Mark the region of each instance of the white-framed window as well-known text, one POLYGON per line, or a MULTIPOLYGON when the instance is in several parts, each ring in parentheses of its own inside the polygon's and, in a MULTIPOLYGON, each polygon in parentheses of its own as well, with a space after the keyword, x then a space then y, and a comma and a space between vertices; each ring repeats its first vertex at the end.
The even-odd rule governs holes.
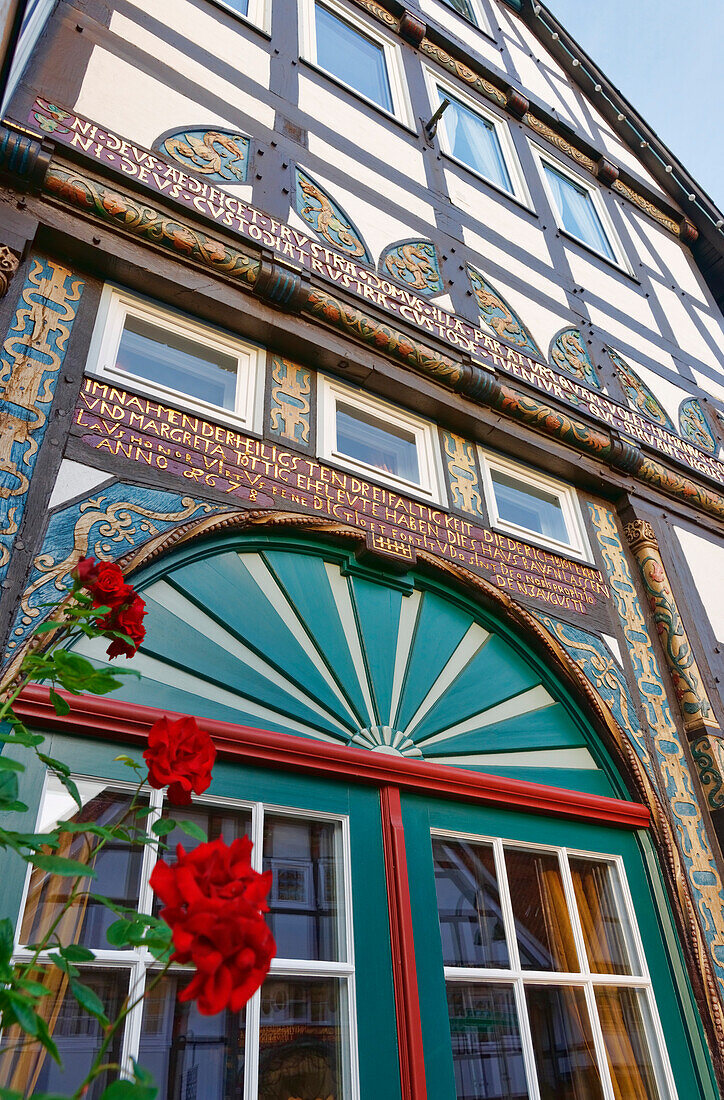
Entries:
MULTIPOLYGON (((62 939, 92 949, 95 960, 77 964, 82 982, 99 994, 112 1018, 130 989, 134 1000, 148 988, 147 998, 131 1011, 106 1060, 131 1068, 132 1057, 153 1073, 161 1100, 195 1096, 207 1100, 274 1095, 288 1077, 289 1096, 304 1085, 303 1062, 308 1058, 309 1095, 332 1095, 339 1100, 358 1100, 354 973, 348 818, 261 803, 202 797, 181 812, 171 806, 171 815, 197 824, 211 840, 223 837, 228 843, 245 834, 253 839, 252 866, 259 871, 272 868, 275 880, 266 917, 278 949, 264 984, 241 1012, 202 1016, 193 1004, 180 1004, 177 995, 189 977, 189 968, 175 966, 153 987, 154 963, 148 949, 112 949, 105 934, 115 915, 93 899, 79 900, 63 918, 62 939)), ((22 1043, 9 1031, 2 1039, 7 1049, 0 1065, 6 1087, 21 1074, 20 1088, 33 1081, 35 1092, 71 1091, 82 1081, 104 1036, 94 1018, 79 1010, 59 971, 41 954, 38 967, 51 991, 45 1007, 56 1021, 53 1034, 66 1068, 63 1074, 38 1044, 22 1043)), ((156 911, 148 879, 157 856, 155 845, 110 845, 94 857, 86 835, 73 834, 66 854, 94 865, 93 891, 143 914, 156 911)), ((67 819, 106 826, 121 820, 132 793, 125 784, 80 777, 76 780, 85 806, 81 812, 53 777, 47 777, 41 805, 40 829, 67 819)), ((70 881, 34 868, 28 875, 14 961, 21 963, 33 957, 28 947, 53 918, 69 889, 70 881)), ((164 807, 162 791, 149 791, 148 836, 164 807)), ((172 853, 180 842, 188 852, 200 842, 178 829, 165 838, 172 853)), ((87 1100, 97 1100, 108 1079, 89 1090, 87 1100)))
POLYGON ((371 23, 356 11, 334 0, 301 0, 300 8, 302 57, 368 102, 409 127, 413 125, 412 109, 403 69, 402 55, 399 43, 376 24, 371 23))
POLYGON ((596 185, 534 144, 530 144, 539 169, 544 187, 559 229, 585 246, 631 274, 632 270, 599 189, 596 185))
POLYGON ((480 449, 481 466, 491 525, 509 534, 585 560, 591 560, 590 546, 585 530, 580 504, 574 488, 562 482, 503 457, 480 449))
POLYGON ((480 0, 438 0, 439 3, 453 11, 464 19, 471 23, 490 37, 492 37, 490 25, 480 0))
POLYGON ((204 415, 220 416, 250 430, 260 423, 263 392, 264 349, 119 288, 107 285, 104 290, 88 358, 88 370, 117 386, 137 389, 204 415))
POLYGON ((212 0, 218 7, 225 9, 247 21, 268 34, 271 29, 271 23, 270 12, 271 0, 212 0))
POLYGON ((675 1088, 621 857, 437 831, 432 836, 438 909, 457 1097, 509 1096, 522 1097, 585 1096, 587 1100, 610 1100, 627 1095, 647 1100, 676 1100, 675 1088))
POLYGON ((342 465, 362 475, 392 486, 398 491, 440 502, 441 473, 434 425, 405 410, 362 391, 356 390, 326 376, 320 375, 319 386, 318 436, 320 457, 342 465))
POLYGON ((439 122, 437 129, 441 150, 450 157, 499 190, 512 196, 530 208, 532 203, 527 186, 510 133, 507 122, 452 82, 424 67, 424 73, 433 113, 446 100, 450 101, 439 122))

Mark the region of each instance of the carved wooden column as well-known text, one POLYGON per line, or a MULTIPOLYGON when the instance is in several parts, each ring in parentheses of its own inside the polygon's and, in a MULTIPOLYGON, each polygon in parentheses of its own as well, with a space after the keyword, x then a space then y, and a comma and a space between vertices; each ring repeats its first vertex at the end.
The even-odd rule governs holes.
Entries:
POLYGON ((708 696, 670 585, 652 526, 648 521, 639 519, 625 525, 625 535, 638 564, 649 604, 655 622, 693 756, 698 768, 699 778, 711 812, 717 811, 716 818, 718 831, 724 821, 724 740, 708 696))

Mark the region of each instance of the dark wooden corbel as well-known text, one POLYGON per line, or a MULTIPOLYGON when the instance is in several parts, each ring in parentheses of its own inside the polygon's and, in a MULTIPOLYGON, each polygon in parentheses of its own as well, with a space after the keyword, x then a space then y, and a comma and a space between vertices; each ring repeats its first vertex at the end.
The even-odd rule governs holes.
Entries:
POLYGON ((507 101, 506 105, 508 112, 521 121, 529 110, 530 104, 529 99, 516 89, 511 87, 506 90, 507 101))
POLYGON ((290 268, 278 262, 271 253, 266 252, 262 253, 260 270, 252 292, 256 296, 286 312, 299 313, 308 302, 310 287, 310 280, 308 272, 290 268))
POLYGON ((644 457, 638 445, 634 442, 622 436, 615 430, 611 428, 610 433, 612 444, 608 459, 609 463, 616 469, 627 474, 636 475, 644 462, 644 457))
POLYGON ((399 20, 399 34, 404 40, 417 49, 425 36, 427 31, 426 24, 410 12, 405 10, 399 20))
POLYGON ((690 245, 696 242, 699 236, 698 230, 692 222, 685 216, 679 224, 679 232, 680 240, 685 244, 690 245))
POLYGON ((619 168, 614 163, 604 156, 601 156, 598 160, 596 166, 596 175, 602 184, 609 186, 620 176, 619 168))
POLYGON ((0 176, 17 188, 34 191, 40 190, 54 151, 54 144, 46 139, 38 139, 29 133, 8 124, 0 124, 0 176))

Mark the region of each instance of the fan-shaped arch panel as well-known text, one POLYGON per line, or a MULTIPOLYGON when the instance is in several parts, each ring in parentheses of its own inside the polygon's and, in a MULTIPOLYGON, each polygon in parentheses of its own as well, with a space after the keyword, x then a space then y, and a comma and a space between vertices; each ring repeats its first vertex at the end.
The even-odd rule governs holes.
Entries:
MULTIPOLYGON (((133 664, 141 679, 126 679, 118 695, 142 704, 414 758, 550 780, 553 768, 562 784, 611 794, 611 787, 600 766, 601 753, 549 674, 505 628, 459 597, 421 577, 406 584, 359 567, 344 553, 266 539, 231 542, 188 554, 139 580, 148 609, 146 639, 133 664)), ((104 657, 99 643, 83 643, 82 650, 98 662, 104 657)))

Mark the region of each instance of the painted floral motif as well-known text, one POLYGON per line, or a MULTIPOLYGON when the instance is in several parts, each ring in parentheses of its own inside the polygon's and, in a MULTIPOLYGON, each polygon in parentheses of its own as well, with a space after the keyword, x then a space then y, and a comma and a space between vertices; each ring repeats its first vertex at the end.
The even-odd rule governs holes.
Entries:
POLYGON ((656 397, 622 357, 609 347, 607 350, 616 370, 622 388, 625 394, 630 407, 672 433, 676 434, 673 424, 656 397))
POLYGON ((484 515, 474 454, 474 447, 472 443, 451 432, 443 431, 443 441, 446 458, 446 465, 452 500, 456 506, 474 515, 483 517, 484 515))
POLYGON ((383 252, 379 262, 379 270, 392 276, 424 295, 432 296, 442 293, 444 287, 437 252, 432 242, 421 240, 408 240, 387 247, 383 252))
POLYGON ((699 401, 693 397, 683 401, 679 409, 679 426, 682 437, 709 454, 718 455, 719 448, 716 438, 702 407, 699 401))
POLYGON ((280 356, 274 355, 272 359, 272 380, 269 430, 274 435, 301 444, 308 444, 310 437, 310 408, 311 376, 309 371, 280 356))
POLYGON ((481 320, 491 328, 499 338, 542 360, 542 354, 530 332, 502 296, 484 277, 478 270, 468 265, 467 272, 480 310, 481 320))
POLYGON ((176 131, 158 143, 159 151, 197 173, 201 173, 211 180, 223 183, 238 183, 247 181, 248 172, 250 140, 242 134, 230 131, 208 130, 201 128, 176 131))
POLYGON ((344 212, 310 176, 297 167, 295 171, 296 182, 294 197, 296 211, 312 228, 321 237, 334 247, 353 257, 361 259, 368 263, 372 263, 370 254, 357 229, 344 212))
POLYGON ((572 326, 561 331, 552 341, 549 354, 549 360, 555 367, 563 373, 569 375, 586 384, 600 389, 600 384, 595 367, 585 346, 585 342, 579 329, 572 326))

